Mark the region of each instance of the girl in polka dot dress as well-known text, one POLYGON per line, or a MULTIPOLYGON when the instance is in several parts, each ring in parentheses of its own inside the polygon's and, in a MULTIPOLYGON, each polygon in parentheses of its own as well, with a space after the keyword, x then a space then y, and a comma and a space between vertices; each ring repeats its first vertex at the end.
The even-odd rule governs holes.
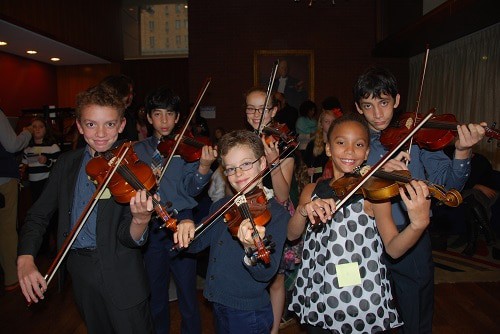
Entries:
MULTIPOLYGON (((334 121, 329 129, 326 152, 333 162, 333 178, 319 183, 307 185, 301 194, 298 207, 288 225, 288 239, 293 240, 300 237, 305 230, 303 254, 290 309, 299 316, 301 323, 306 325, 308 333, 373 333, 396 327, 402 324, 396 310, 385 266, 381 259, 383 248, 394 258, 398 258, 414 245, 429 223, 429 214, 430 204, 428 187, 421 181, 413 181, 400 189, 400 195, 407 207, 411 224, 399 233, 392 219, 390 201, 378 202, 371 202, 358 195, 354 196, 336 212, 335 205, 335 194, 329 184, 363 163, 368 156, 369 146, 369 131, 367 125, 358 115, 348 114, 334 121)), ((405 164, 391 159, 390 164, 405 169, 405 164)))

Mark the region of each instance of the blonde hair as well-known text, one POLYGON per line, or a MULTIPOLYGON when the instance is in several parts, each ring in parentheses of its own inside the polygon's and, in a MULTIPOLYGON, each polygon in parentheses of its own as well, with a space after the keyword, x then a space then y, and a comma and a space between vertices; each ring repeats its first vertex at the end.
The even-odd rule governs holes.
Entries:
POLYGON ((318 124, 314 141, 313 156, 316 157, 322 154, 325 150, 325 146, 326 144, 323 139, 324 137, 323 132, 322 123, 326 115, 330 115, 334 117, 334 119, 336 118, 334 112, 331 110, 323 110, 320 115, 319 117, 318 124))

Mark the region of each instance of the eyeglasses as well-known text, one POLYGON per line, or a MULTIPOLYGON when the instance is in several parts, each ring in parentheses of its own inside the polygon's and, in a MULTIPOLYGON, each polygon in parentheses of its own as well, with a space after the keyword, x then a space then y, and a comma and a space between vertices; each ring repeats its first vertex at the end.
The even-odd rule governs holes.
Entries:
POLYGON ((260 160, 260 158, 257 158, 255 161, 251 162, 246 162, 237 167, 233 167, 227 168, 223 171, 226 176, 230 176, 235 174, 237 169, 239 169, 242 171, 247 171, 251 169, 256 162, 260 160))
POLYGON ((273 107, 261 108, 256 108, 247 106, 245 110, 246 112, 246 114, 253 114, 257 112, 258 113, 262 114, 263 110, 265 110, 265 112, 269 112, 272 108, 273 107))

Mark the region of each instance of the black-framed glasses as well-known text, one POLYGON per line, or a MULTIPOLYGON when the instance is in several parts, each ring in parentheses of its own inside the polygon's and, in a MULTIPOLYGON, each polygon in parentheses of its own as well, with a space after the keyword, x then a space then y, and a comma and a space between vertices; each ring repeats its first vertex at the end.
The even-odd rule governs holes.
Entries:
POLYGON ((246 162, 240 165, 241 166, 227 168, 223 171, 226 176, 230 176, 235 174, 237 169, 239 169, 242 171, 247 171, 251 169, 256 162, 260 160, 260 158, 257 158, 255 161, 251 162, 246 162))
POLYGON ((272 108, 272 107, 261 108, 257 108, 249 106, 248 105, 245 109, 246 114, 252 114, 257 113, 262 114, 263 110, 265 110, 265 112, 269 112, 272 108))

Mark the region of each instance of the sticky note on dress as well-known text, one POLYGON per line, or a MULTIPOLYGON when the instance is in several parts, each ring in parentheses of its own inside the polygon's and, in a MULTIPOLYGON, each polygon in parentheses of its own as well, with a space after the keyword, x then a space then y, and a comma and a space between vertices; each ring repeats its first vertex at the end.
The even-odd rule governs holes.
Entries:
POLYGON ((336 265, 336 269, 339 287, 343 287, 361 284, 361 279, 359 270, 359 266, 357 262, 352 262, 354 263, 349 263, 336 265))

